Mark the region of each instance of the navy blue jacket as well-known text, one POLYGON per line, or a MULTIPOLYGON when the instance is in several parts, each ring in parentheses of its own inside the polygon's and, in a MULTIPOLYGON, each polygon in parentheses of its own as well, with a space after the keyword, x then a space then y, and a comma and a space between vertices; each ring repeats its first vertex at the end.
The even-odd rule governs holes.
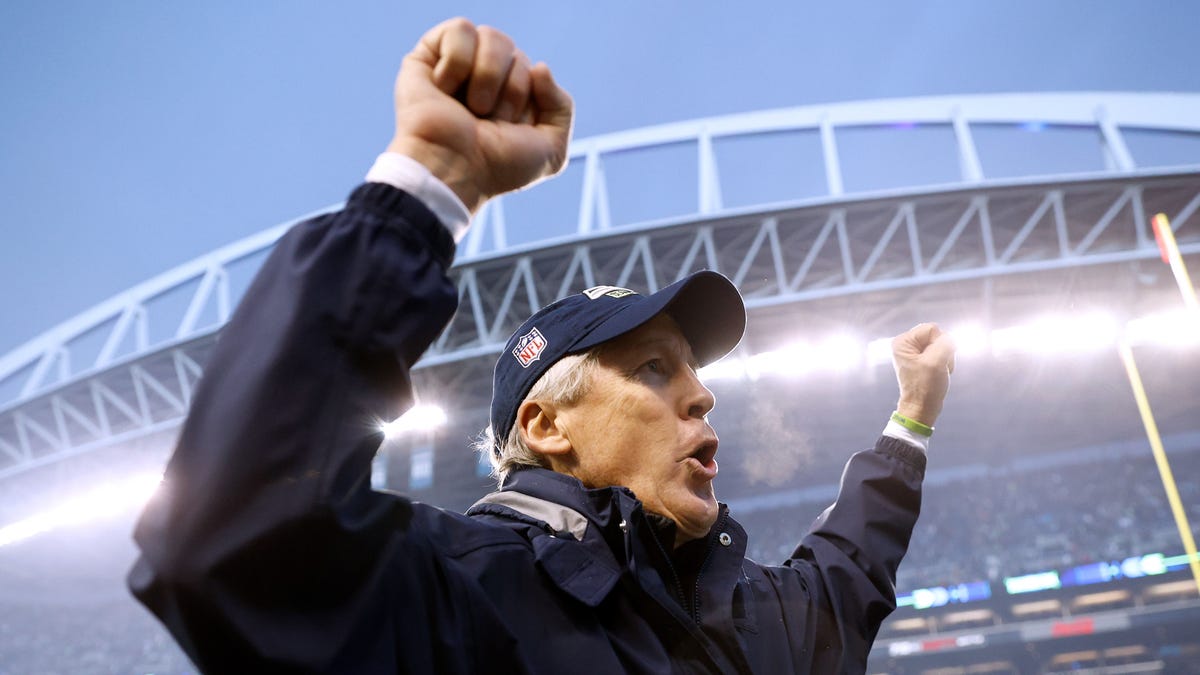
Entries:
POLYGON ((375 421, 392 419, 412 403, 408 371, 453 315, 458 295, 446 274, 455 245, 421 202, 387 185, 359 186, 343 210, 300 224, 281 239, 222 334, 206 369, 161 488, 140 519, 134 535, 143 553, 128 577, 132 592, 163 621, 199 668, 210 673, 708 673, 861 672, 880 623, 894 607, 894 577, 918 514, 925 456, 916 448, 888 437, 848 461, 838 501, 818 519, 787 562, 768 567, 746 559, 746 534, 723 507, 709 536, 672 550, 673 524, 644 510, 627 488, 585 489, 573 478, 540 469, 520 470, 463 516, 370 489, 370 463, 381 440, 375 421))

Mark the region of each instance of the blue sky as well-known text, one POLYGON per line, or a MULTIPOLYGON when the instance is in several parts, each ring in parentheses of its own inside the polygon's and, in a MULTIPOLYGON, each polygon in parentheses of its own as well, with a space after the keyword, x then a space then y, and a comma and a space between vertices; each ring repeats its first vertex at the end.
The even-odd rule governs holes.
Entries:
POLYGON ((1075 90, 1200 91, 1200 70, 1193 65, 1200 4, 1184 0, 1171 2, 1033 1, 682 3, 448 2, 417 4, 376 0, 171 3, 137 0, 111 3, 17 0, 0 6, 0 354, 146 278, 252 233, 343 199, 391 136, 391 84, 400 59, 426 28, 456 13, 508 31, 533 58, 547 61, 578 102, 577 136, 711 115, 825 102, 936 94, 1075 90))

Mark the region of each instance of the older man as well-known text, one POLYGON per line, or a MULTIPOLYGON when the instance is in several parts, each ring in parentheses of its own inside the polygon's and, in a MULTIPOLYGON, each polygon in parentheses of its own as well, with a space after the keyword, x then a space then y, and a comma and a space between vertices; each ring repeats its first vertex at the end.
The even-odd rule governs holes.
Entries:
POLYGON ((746 536, 713 493, 718 441, 706 418, 715 401, 695 372, 736 346, 746 321, 741 299, 726 278, 702 271, 649 296, 610 286, 589 289, 543 308, 514 333, 496 363, 489 453, 503 484, 462 516, 370 489, 370 461, 381 439, 369 420, 390 419, 411 403, 408 371, 454 313, 457 293, 446 275, 457 239, 485 199, 555 173, 564 165, 573 104, 543 64, 533 66, 505 35, 458 18, 434 27, 406 58, 396 84, 396 137, 342 210, 298 225, 281 240, 219 340, 159 492, 135 530, 143 554, 129 575, 132 591, 163 620, 198 666, 207 672, 476 673, 860 672, 879 624, 894 606, 894 576, 917 516, 926 442, 948 386, 953 344, 932 325, 919 326, 893 342, 900 387, 899 407, 874 448, 849 459, 840 496, 782 566, 767 566, 745 559, 746 536))

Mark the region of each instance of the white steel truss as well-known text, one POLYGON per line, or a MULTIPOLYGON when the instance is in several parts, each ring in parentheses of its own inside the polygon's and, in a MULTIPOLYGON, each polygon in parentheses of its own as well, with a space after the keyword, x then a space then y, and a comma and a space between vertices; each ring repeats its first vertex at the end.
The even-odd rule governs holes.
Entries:
MULTIPOLYGON (((1122 127, 1200 133, 1200 96, 1056 94, 898 100, 753 113, 643 129, 575 142, 571 158, 584 166, 579 217, 571 234, 541 245, 508 246, 502 200, 494 200, 472 229, 453 271, 462 296, 458 314, 418 366, 430 377, 460 379, 472 368, 445 368, 494 354, 517 323, 545 303, 572 291, 605 282, 649 292, 702 267, 722 271, 736 282, 752 309, 852 294, 1085 265, 1108 264, 1158 256, 1147 218, 1160 211, 1168 213, 1184 253, 1200 253, 1200 170, 1139 171, 1121 136, 1122 127), (846 195, 841 178, 835 136, 838 128, 899 121, 950 123, 958 141, 961 183, 872 195, 846 195), (713 139, 809 126, 822 134, 828 197, 733 210, 722 207, 720 175, 712 149, 713 139), (1012 181, 985 180, 971 136, 971 125, 1028 121, 1094 126, 1110 162, 1108 171, 1084 178, 1042 177, 1012 181), (681 142, 695 142, 699 153, 695 212, 649 225, 612 223, 603 161, 611 152, 681 142)), ((0 358, 0 384, 12 392, 0 410, 0 476, 129 436, 179 423, 212 340, 239 298, 231 280, 233 267, 269 250, 290 222, 225 247, 161 275, 87 311, 0 358), (157 297, 187 287, 184 311, 162 316, 153 309, 157 297), (99 334, 99 346, 85 351, 78 344, 99 334)))
POLYGON ((131 438, 135 438, 177 426, 186 413, 215 335, 210 335, 123 361, 104 371, 76 380, 0 413, 0 478, 131 438))
MULTIPOLYGON (((1200 253, 1200 173, 1168 174, 1031 185, 996 186, 858 200, 846 200, 645 228, 625 228, 544 248, 462 262, 451 271, 460 291, 459 312, 418 365, 418 384, 437 390, 459 390, 487 380, 491 360, 517 325, 537 308, 563 295, 603 282, 651 292, 698 269, 715 269, 733 278, 753 311, 841 296, 1083 266, 1109 265, 1159 256, 1146 215, 1162 211, 1172 218, 1181 247, 1188 254, 1200 253)), ((88 449, 120 436, 153 432, 182 420, 218 326, 190 340, 129 357, 102 371, 75 379, 0 412, 0 476, 88 449)))

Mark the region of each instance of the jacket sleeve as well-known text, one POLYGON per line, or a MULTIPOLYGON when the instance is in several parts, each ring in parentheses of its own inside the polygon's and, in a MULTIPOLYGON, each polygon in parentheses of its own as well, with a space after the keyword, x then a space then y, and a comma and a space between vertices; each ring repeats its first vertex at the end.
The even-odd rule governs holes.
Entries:
POLYGON ((457 294, 446 274, 455 247, 449 235, 420 201, 390 186, 366 183, 354 192, 343 209, 297 225, 279 241, 220 336, 197 391, 161 487, 140 518, 133 535, 142 553, 129 575, 130 590, 162 620, 201 669, 220 672, 266 672, 278 669, 322 670, 355 635, 355 624, 368 615, 379 616, 389 548, 402 545, 414 508, 408 500, 370 490, 370 462, 382 438, 378 422, 394 418, 412 402, 408 371, 456 311, 457 294))
POLYGON ((869 651, 882 622, 896 607, 895 583, 898 566, 907 549, 920 509, 921 487, 925 469, 925 453, 898 439, 882 436, 873 450, 856 453, 845 466, 837 501, 819 516, 785 565, 798 575, 803 597, 810 603, 803 642, 813 660, 814 672, 865 672, 869 651))

